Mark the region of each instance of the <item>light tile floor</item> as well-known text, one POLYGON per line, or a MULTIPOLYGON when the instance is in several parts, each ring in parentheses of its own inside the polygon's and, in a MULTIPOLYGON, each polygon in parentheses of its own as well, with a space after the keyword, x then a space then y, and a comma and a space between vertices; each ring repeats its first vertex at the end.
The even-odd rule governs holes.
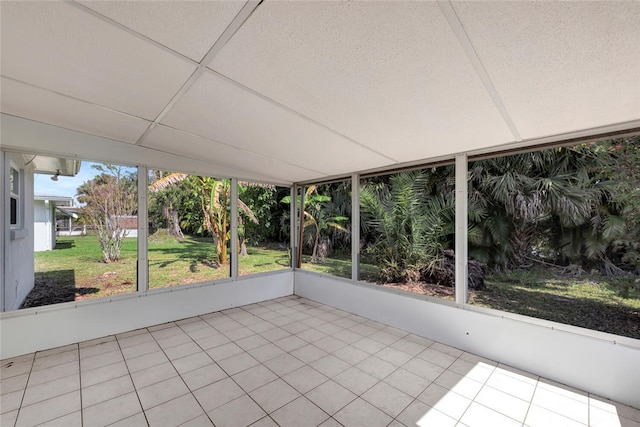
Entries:
POLYGON ((640 427, 640 410, 600 398, 397 329, 302 298, 291 296, 164 324, 1 361, 1 426, 212 426, 368 426, 467 426, 526 426, 532 427, 611 426, 640 427))

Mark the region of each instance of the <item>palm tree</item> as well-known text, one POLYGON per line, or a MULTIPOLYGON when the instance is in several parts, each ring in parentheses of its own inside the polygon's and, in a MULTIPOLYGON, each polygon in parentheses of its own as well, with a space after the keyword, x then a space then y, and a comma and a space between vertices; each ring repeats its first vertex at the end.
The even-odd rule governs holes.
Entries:
MULTIPOLYGON (((199 176, 191 176, 180 173, 172 173, 151 184, 149 188, 151 192, 156 192, 173 185, 184 183, 198 201, 202 216, 201 230, 210 232, 216 245, 217 263, 224 266, 228 261, 227 245, 230 238, 229 228, 230 224, 229 207, 231 189, 230 180, 199 176)), ((245 203, 238 199, 237 204, 241 212, 253 222, 258 223, 257 219, 251 210, 245 203)))
MULTIPOLYGON (((327 204, 332 201, 330 196, 319 194, 317 185, 312 185, 307 187, 304 195, 303 218, 304 216, 303 226, 303 230, 308 230, 310 226, 313 231, 308 236, 307 242, 312 246, 312 254, 311 263, 317 263, 322 261, 318 253, 318 249, 320 244, 322 233, 327 230, 331 229, 345 233, 349 233, 348 229, 341 224, 349 220, 347 216, 335 215, 332 216, 328 214, 329 210, 327 204)), ((285 196, 280 202, 290 204, 291 200, 291 196, 285 196)))
MULTIPOLYGON (((452 245, 455 226, 455 204, 453 196, 453 190, 446 185, 436 186, 435 183, 441 180, 434 180, 434 172, 427 170, 418 170, 398 173, 389 177, 387 182, 368 181, 362 186, 360 196, 362 229, 371 241, 367 250, 381 267, 380 280, 384 282, 414 282, 442 261, 443 251, 452 245)), ((447 167, 445 171, 438 171, 437 175, 446 177, 450 172, 447 167)))
POLYGON ((178 209, 184 192, 175 184, 186 178, 186 174, 170 174, 166 175, 161 171, 154 171, 152 184, 149 186, 149 190, 154 194, 153 200, 156 205, 150 204, 150 212, 149 216, 151 217, 152 205, 162 210, 156 214, 161 215, 166 228, 169 235, 173 235, 176 239, 180 240, 184 239, 184 234, 181 227, 178 209))
POLYGON ((603 245, 601 238, 606 234, 614 235, 616 220, 610 215, 600 223, 609 225, 606 229, 593 227, 613 189, 610 181, 597 179, 597 173, 610 163, 610 156, 585 145, 573 147, 562 147, 471 162, 469 166, 469 179, 470 183, 469 204, 478 208, 476 217, 469 220, 477 232, 470 237, 470 255, 500 268, 510 268, 528 263, 533 249, 541 247, 554 251, 566 260, 575 259, 581 256, 595 257, 603 245))

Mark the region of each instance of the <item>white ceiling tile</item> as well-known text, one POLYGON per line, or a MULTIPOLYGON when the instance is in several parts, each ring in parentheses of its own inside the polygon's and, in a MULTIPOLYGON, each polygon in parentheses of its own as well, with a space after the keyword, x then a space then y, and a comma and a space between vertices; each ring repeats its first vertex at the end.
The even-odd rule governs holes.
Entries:
POLYGON ((500 144, 512 140, 512 136, 436 4, 432 2, 264 2, 210 64, 211 68, 396 160, 407 161, 449 154, 480 146, 500 144))
POLYGON ((561 133, 628 121, 640 118, 640 33, 637 26, 640 21, 640 2, 457 2, 453 4, 458 16, 512 118, 524 139, 561 133))
POLYGON ((243 1, 93 1, 81 1, 86 6, 113 20, 118 22, 198 62, 202 59, 207 52, 244 5, 243 1))
POLYGON ((2 61, 1 74, 67 95, 147 119, 154 119, 195 69, 194 65, 101 20, 65 2, 2 2, 1 32, 2 61))
POLYGON ((131 143, 135 143, 151 123, 138 118, 64 96, 42 89, 11 80, 3 77, 1 81, 2 95, 0 99, 0 110, 4 113, 95 135, 131 143))
POLYGON ((328 175, 338 174, 380 166, 389 163, 389 160, 338 135, 325 128, 284 109, 221 78, 207 72, 200 77, 187 93, 164 118, 162 122, 175 128, 252 152, 279 159, 290 164, 296 164, 305 169, 328 175))
MULTIPOLYGON (((288 183, 317 178, 322 175, 305 169, 284 163, 278 160, 251 153, 213 141, 179 131, 162 125, 157 125, 145 139, 144 146, 168 152, 179 152, 183 155, 220 165, 224 165, 235 170, 234 176, 262 181, 281 183, 288 183)), ((212 174, 215 169, 212 165, 212 174)))

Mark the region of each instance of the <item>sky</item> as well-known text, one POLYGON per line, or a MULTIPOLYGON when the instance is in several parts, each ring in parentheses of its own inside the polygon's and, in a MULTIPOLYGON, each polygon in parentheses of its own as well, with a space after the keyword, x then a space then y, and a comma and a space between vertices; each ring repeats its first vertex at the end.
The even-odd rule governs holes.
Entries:
POLYGON ((51 181, 52 175, 35 174, 34 193, 36 195, 59 196, 74 197, 74 205, 78 204, 76 199, 77 189, 82 184, 100 174, 100 172, 91 166, 101 164, 87 161, 82 161, 80 171, 75 177, 58 176, 58 181, 51 181))

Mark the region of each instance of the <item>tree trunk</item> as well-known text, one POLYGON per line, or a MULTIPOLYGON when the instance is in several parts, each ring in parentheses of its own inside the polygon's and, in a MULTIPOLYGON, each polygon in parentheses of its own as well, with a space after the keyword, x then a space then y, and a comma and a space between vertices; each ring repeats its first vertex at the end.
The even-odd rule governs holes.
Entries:
MULTIPOLYGON (((442 264, 428 270, 421 271, 421 280, 426 282, 455 287, 455 254, 453 250, 446 250, 442 253, 444 258, 442 264)), ((468 288, 475 290, 483 290, 485 287, 484 279, 487 272, 487 265, 475 260, 468 260, 468 288)))
POLYGON ((180 240, 184 239, 184 235, 182 231, 180 226, 178 212, 176 209, 171 208, 168 210, 168 214, 169 230, 168 228, 169 234, 174 236, 180 240))
POLYGON ((318 261, 318 249, 320 233, 317 233, 315 237, 314 244, 311 261, 313 263, 317 263, 318 261))
POLYGON ((245 238, 242 236, 239 237, 240 246, 239 244, 240 250, 240 256, 248 256, 247 248, 246 247, 245 238))
POLYGON ((607 256, 603 256, 601 260, 603 263, 603 267, 605 276, 610 277, 623 277, 626 275, 625 271, 616 266, 607 256))
POLYGON ((227 252, 226 239, 222 239, 216 236, 215 241, 216 241, 217 257, 219 265, 225 265, 227 262, 227 252))

